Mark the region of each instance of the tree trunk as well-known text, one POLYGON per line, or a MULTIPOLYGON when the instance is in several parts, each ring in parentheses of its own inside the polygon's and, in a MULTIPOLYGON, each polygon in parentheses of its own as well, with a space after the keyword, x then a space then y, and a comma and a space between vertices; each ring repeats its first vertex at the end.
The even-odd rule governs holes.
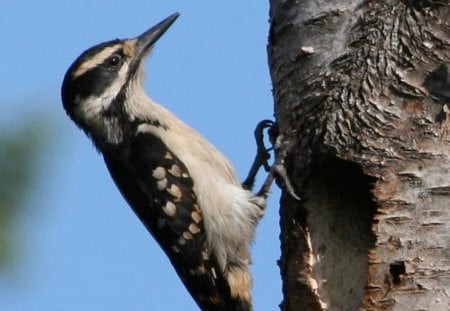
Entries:
POLYGON ((282 255, 280 263, 284 292, 283 310, 450 310, 450 74, 450 6, 448 0, 382 0, 378 1, 362 0, 301 0, 297 1, 271 0, 269 45, 268 50, 275 102, 275 112, 280 132, 289 147, 285 165, 289 178, 301 200, 297 201, 284 192, 281 201, 281 239, 282 255))

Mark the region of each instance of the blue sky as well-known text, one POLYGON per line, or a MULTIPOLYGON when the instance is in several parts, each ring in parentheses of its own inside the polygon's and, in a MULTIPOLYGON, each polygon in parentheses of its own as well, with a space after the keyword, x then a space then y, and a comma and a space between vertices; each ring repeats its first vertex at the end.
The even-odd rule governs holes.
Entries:
MULTIPOLYGON (((15 272, 0 276, 0 310, 198 310, 163 254, 116 190, 101 159, 85 136, 66 117, 60 101, 60 85, 66 69, 81 52, 94 44, 116 38, 134 37, 174 12, 179 11, 181 16, 158 43, 147 63, 147 89, 150 95, 208 138, 232 160, 243 179, 254 156, 253 128, 259 120, 273 117, 273 107, 266 53, 268 26, 268 1, 132 1, 37 1, 5 1, 1 4, 0 17, 2 37, 0 82, 2 86, 0 98, 0 130, 5 131, 27 126, 26 120, 40 114, 45 114, 52 142, 44 149, 39 170, 25 203, 28 207, 19 224, 16 234, 20 250, 20 261, 15 272)), ((259 226, 253 251, 254 295, 256 311, 276 310, 281 300, 281 284, 276 261, 279 257, 278 190, 274 188, 266 215, 259 226)))

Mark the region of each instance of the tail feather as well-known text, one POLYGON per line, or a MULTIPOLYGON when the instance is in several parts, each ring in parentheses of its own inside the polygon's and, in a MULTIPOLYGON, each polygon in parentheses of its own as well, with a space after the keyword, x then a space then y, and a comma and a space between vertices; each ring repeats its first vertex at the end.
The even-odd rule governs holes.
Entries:
POLYGON ((202 311, 253 311, 251 292, 252 282, 248 267, 234 266, 230 268, 223 274, 219 272, 214 263, 214 260, 210 258, 198 271, 192 270, 187 271, 183 270, 177 271, 185 286, 202 311))

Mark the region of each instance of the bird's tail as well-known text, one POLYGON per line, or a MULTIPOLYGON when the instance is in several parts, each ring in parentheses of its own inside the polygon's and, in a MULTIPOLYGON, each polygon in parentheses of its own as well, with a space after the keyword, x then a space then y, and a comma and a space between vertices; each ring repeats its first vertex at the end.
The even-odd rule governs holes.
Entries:
POLYGON ((252 278, 247 265, 242 266, 240 263, 236 265, 230 265, 225 275, 230 291, 230 309, 226 310, 247 311, 253 311, 251 290, 252 288, 252 278))
POLYGON ((251 291, 252 285, 252 279, 248 267, 244 267, 240 265, 236 265, 228 268, 224 275, 217 277, 217 290, 214 296, 208 297, 202 301, 197 301, 202 311, 253 311, 251 291))
POLYGON ((202 266, 197 269, 191 269, 187 271, 183 269, 176 269, 187 289, 202 311, 253 311, 251 291, 252 285, 252 279, 246 262, 233 263, 226 268, 226 271, 220 273, 214 258, 210 258, 210 260, 203 262, 202 266))

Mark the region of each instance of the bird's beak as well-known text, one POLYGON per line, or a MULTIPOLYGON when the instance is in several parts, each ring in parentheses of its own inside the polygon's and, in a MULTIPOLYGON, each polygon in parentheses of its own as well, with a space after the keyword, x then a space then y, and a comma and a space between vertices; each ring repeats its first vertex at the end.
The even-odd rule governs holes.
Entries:
POLYGON ((167 30, 179 16, 180 14, 176 12, 140 35, 136 38, 136 48, 135 55, 138 62, 150 51, 152 47, 156 42, 167 30))

